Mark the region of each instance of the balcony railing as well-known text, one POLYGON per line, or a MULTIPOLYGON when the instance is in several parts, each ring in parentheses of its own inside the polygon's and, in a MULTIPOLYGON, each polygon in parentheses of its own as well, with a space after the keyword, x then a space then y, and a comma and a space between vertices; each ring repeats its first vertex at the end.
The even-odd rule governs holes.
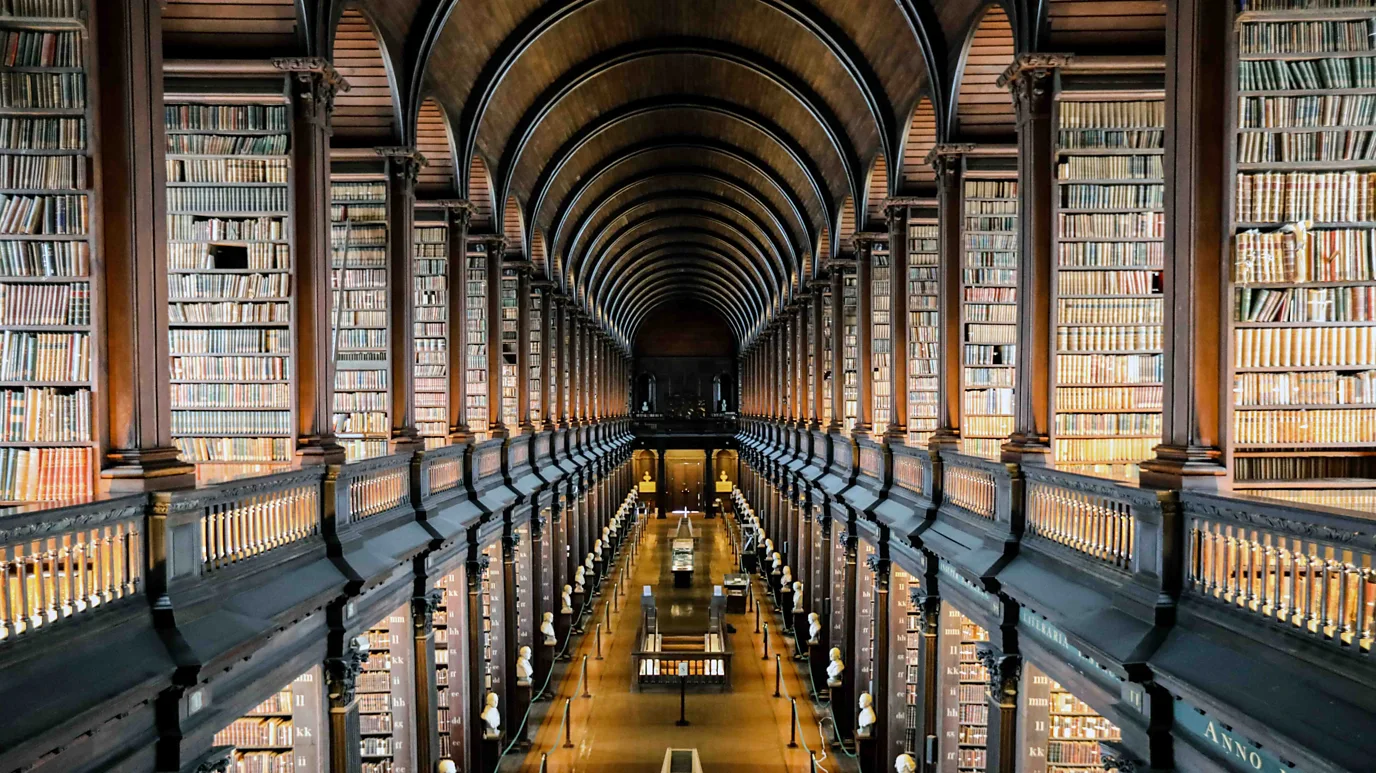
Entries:
POLYGON ((1376 636, 1376 566, 1369 520, 1214 496, 1189 494, 1181 496, 1186 522, 1187 560, 1185 570, 1185 588, 1191 594, 1267 620, 1284 629, 1358 653, 1369 654, 1376 636))
MULTIPOLYGON (((208 573, 318 534, 320 526, 319 507, 324 469, 306 469, 225 484, 197 493, 192 501, 200 511, 200 535, 203 572, 208 573)), ((171 495, 170 501, 177 502, 177 495, 171 495)))
MULTIPOLYGON (((1022 469, 1026 480, 1026 533, 1033 538, 1049 541, 1122 569, 1131 569, 1139 526, 1138 509, 1153 508, 1159 512, 1159 505, 1154 494, 1110 481, 1046 468, 1027 466, 1022 469)), ((1160 523, 1160 517, 1153 517, 1151 523, 1160 523)))
POLYGON ((968 460, 958 457, 949 458, 943 455, 942 481, 944 501, 974 515, 992 520, 996 518, 997 480, 991 471, 975 465, 975 460, 968 460))
POLYGON ((397 454, 347 464, 339 468, 337 487, 339 494, 336 516, 341 524, 356 523, 411 503, 410 470, 412 457, 407 454, 397 454))
POLYGON ((446 446, 437 449, 426 451, 421 463, 422 489, 422 496, 427 497, 446 492, 459 486, 463 478, 463 456, 465 452, 465 446, 446 446))
POLYGON ((0 516, 0 642, 13 641, 144 592, 144 522, 147 500, 139 495, 51 509, 26 509, 0 516))

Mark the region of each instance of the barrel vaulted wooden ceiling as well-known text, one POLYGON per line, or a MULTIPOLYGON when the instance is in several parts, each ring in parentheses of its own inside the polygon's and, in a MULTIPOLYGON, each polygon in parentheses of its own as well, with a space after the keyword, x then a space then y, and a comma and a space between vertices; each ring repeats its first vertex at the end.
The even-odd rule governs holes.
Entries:
POLYGON ((714 306, 744 344, 796 295, 824 259, 846 251, 856 231, 883 229, 885 198, 930 193, 935 179, 924 158, 938 141, 1007 142, 1015 133, 1011 98, 994 83, 1017 52, 1160 52, 1164 44, 1165 2, 1159 0, 353 0, 169 0, 164 7, 165 57, 329 56, 355 87, 336 100, 336 146, 416 144, 431 162, 419 180, 420 197, 465 196, 478 207, 472 230, 500 234, 583 304, 624 345, 654 308, 685 297, 714 306))

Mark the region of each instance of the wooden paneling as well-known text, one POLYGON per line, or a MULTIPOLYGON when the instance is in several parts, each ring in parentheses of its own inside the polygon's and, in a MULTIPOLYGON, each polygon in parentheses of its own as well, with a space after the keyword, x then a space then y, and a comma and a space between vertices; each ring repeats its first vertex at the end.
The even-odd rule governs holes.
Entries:
POLYGON ((817 257, 817 264, 819 267, 824 265, 827 260, 829 260, 832 254, 830 229, 824 227, 821 231, 818 242, 817 257))
POLYGON ((418 181, 418 190, 427 193, 446 195, 455 192, 455 172, 451 141, 445 116, 435 99, 428 98, 423 102, 418 115, 416 138, 416 146, 429 163, 421 169, 418 181))
MULTIPOLYGON (((633 350, 639 356, 670 357, 734 357, 733 335, 730 328, 715 308, 704 303, 691 301, 660 305, 647 314, 635 336, 633 350)), ((668 380, 660 380, 659 386, 662 391, 668 386, 668 380)), ((665 393, 661 391, 661 401, 665 393)))
POLYGON ((1050 49, 1057 51, 1104 53, 1125 53, 1132 51, 1159 53, 1164 47, 1166 4, 1163 0, 1050 0, 1047 19, 1050 32, 1050 49))
POLYGON ((537 274, 541 276, 545 275, 546 265, 546 253, 545 238, 543 229, 536 228, 533 232, 531 240, 529 259, 534 263, 537 268, 537 274))
POLYGON ((900 187, 900 193, 911 193, 935 185, 935 171, 926 161, 927 156, 937 142, 937 130, 935 110, 931 101, 925 96, 918 104, 910 122, 903 152, 902 177, 900 187))
POLYGON ((332 60, 338 71, 348 79, 351 90, 337 94, 333 122, 335 143, 344 146, 387 145, 396 143, 396 121, 392 83, 382 48, 371 24, 358 10, 350 9, 343 12, 335 35, 332 60))
POLYGON ((980 21, 969 42, 964 59, 957 100, 957 123, 955 139, 1010 136, 1015 133, 1015 119, 1011 95, 1008 90, 997 85, 998 78, 1013 61, 1015 50, 1012 28, 1004 11, 996 6, 991 6, 980 21))
POLYGON ((842 240, 849 240, 857 232, 856 210, 854 201, 852 197, 848 195, 843 202, 840 211, 838 224, 839 236, 842 240))
POLYGON ((871 167, 866 196, 866 205, 865 226, 867 230, 878 229, 883 230, 886 221, 884 207, 888 197, 888 172, 885 157, 881 154, 875 158, 871 167))
POLYGON ((490 233, 494 226, 493 194, 492 185, 486 164, 481 157, 476 155, 471 158, 468 185, 468 199, 473 207, 470 229, 472 233, 490 233))
POLYGON ((524 254, 524 219, 521 206, 514 196, 508 196, 504 205, 502 227, 504 236, 507 242, 507 250, 524 254))
POLYGON ((296 8, 292 0, 169 0, 163 7, 163 40, 165 55, 170 58, 204 57, 210 49, 222 55, 232 51, 247 54, 286 56, 298 52, 296 8))

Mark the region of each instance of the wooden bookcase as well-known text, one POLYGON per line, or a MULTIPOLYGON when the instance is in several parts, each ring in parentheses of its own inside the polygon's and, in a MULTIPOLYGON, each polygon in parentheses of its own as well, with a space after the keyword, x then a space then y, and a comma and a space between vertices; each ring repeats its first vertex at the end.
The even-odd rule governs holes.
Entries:
POLYGON ((905 752, 919 759, 923 756, 925 741, 922 724, 924 707, 922 649, 924 626, 921 615, 914 608, 910 591, 918 584, 915 578, 895 564, 890 567, 890 624, 895 632, 889 648, 889 685, 890 727, 888 759, 905 752))
POLYGON ((433 619, 437 692, 436 715, 441 758, 463 761, 466 740, 463 723, 465 701, 469 701, 464 668, 464 649, 468 642, 463 616, 465 588, 461 574, 465 569, 461 567, 440 578, 436 585, 443 593, 433 619))
POLYGON ((853 430, 859 419, 859 368, 860 362, 859 345, 858 294, 858 276, 854 270, 840 269, 844 271, 842 279, 842 304, 839 331, 841 342, 842 373, 836 376, 843 379, 843 414, 842 429, 848 433, 853 430))
POLYGON ((502 537, 496 536, 481 551, 478 577, 479 633, 480 637, 479 662, 473 666, 481 688, 478 709, 479 713, 488 693, 496 693, 502 700, 506 699, 505 659, 506 633, 503 588, 503 558, 502 537))
POLYGON ((1012 433, 1017 340, 1018 190, 1016 149, 1006 153, 966 153, 964 163, 961 215, 962 255, 961 267, 962 403, 962 452, 996 459, 1003 441, 1012 433))
MULTIPOLYGON (((833 380, 842 376, 832 371, 835 342, 834 334, 836 323, 832 308, 833 284, 829 282, 824 286, 821 298, 822 308, 823 361, 819 366, 818 387, 822 392, 822 410, 820 419, 821 425, 824 429, 831 426, 834 408, 832 393, 833 380)), ((832 271, 839 270, 833 266, 832 271)))
POLYGON ((315 666, 225 728, 215 734, 213 741, 214 746, 234 746, 233 759, 238 770, 277 773, 320 770, 326 767, 324 740, 327 732, 323 721, 324 705, 321 666, 315 666))
POLYGON ((362 773, 403 773, 414 770, 414 726, 410 720, 414 698, 415 679, 410 659, 412 637, 409 610, 404 604, 366 631, 370 646, 368 657, 358 678, 357 692, 361 741, 362 773))
POLYGON ((939 294, 940 290, 939 245, 939 229, 937 212, 934 206, 930 208, 909 207, 907 220, 908 260, 906 271, 908 302, 908 425, 908 444, 925 447, 937 428, 939 407, 940 331, 939 294))
POLYGON ((515 434, 519 425, 517 355, 517 349, 521 344, 521 332, 519 328, 519 305, 521 301, 518 296, 519 278, 517 268, 503 265, 501 272, 499 293, 500 303, 500 340, 501 344, 500 359, 500 414, 502 422, 510 433, 515 434))
POLYGON ((1058 70, 1052 120, 1056 128, 1056 197, 1053 203, 1053 333, 1051 378, 1054 388, 1052 435, 1053 459, 1059 468, 1123 479, 1136 479, 1138 462, 1150 458, 1162 437, 1164 204, 1163 158, 1165 110, 1164 63, 1147 64, 1134 60, 1119 67, 1099 66, 1090 71, 1058 70))
POLYGON ((1121 730, 1031 663, 1026 663, 1024 685, 1019 694, 1021 733, 1025 754, 1021 769, 1031 773, 1076 773, 1102 770, 1100 741, 1116 742, 1121 740, 1121 730))
POLYGON ((332 267, 333 302, 332 306, 333 344, 336 378, 333 411, 335 431, 350 461, 386 455, 391 427, 390 365, 389 328, 391 315, 388 309, 390 260, 386 178, 382 171, 369 169, 369 162, 334 161, 331 177, 332 267))
POLYGON ((413 281, 415 314, 414 331, 415 348, 414 385, 416 404, 416 425, 427 449, 448 445, 448 351, 451 344, 451 329, 448 314, 450 288, 448 284, 449 261, 447 220, 443 209, 425 208, 418 205, 415 213, 413 281))
POLYGON ((870 275, 871 335, 871 373, 868 377, 872 379, 872 437, 879 438, 884 435, 891 420, 892 404, 892 384, 891 283, 894 279, 890 247, 887 238, 872 242, 870 275))
POLYGON ((941 773, 965 773, 985 770, 989 703, 986 696, 987 672, 976 657, 976 644, 989 640, 988 633, 947 602, 942 602, 939 647, 942 665, 939 702, 942 707, 939 744, 940 755, 938 768, 941 773))
POLYGON ((84 0, 71 0, 51 16, 6 15, 0 18, 6 52, 16 40, 14 57, 6 55, 0 66, 10 83, 0 99, 0 117, 12 125, 0 149, 0 332, 0 397, 6 421, 0 440, 0 503, 83 498, 94 494, 99 420, 100 337, 97 321, 103 318, 102 267, 94 234, 93 119, 86 74, 89 56, 88 8, 84 0))
POLYGON ((1307 3, 1294 0, 1247 0, 1239 4, 1228 77, 1237 91, 1230 116, 1237 130, 1231 141, 1236 175, 1228 201, 1231 218, 1228 282, 1223 300, 1228 320, 1226 401, 1232 431, 1227 450, 1229 468, 1237 489, 1279 489, 1271 494, 1337 505, 1369 497, 1349 490, 1376 488, 1376 399, 1371 392, 1376 371, 1376 153, 1369 149, 1376 123, 1376 40, 1376 9, 1366 2, 1307 3))
POLYGON ((278 471, 291 464, 295 448, 295 263, 293 253, 293 175, 289 145, 293 118, 283 77, 255 80, 221 79, 224 89, 204 90, 208 82, 190 78, 170 81, 165 99, 167 174, 169 338, 173 436, 183 459, 196 464, 199 479, 208 480, 278 471))
POLYGON ((543 306, 545 293, 533 290, 529 299, 530 308, 528 332, 528 383, 529 415, 538 426, 545 416, 540 409, 543 389, 542 383, 543 375, 542 370, 545 333, 542 323, 543 306))
POLYGON ((468 239, 465 273, 465 307, 467 318, 464 323, 466 372, 465 376, 466 420, 475 438, 480 441, 488 438, 489 428, 488 406, 489 390, 487 347, 488 304, 487 283, 487 245, 480 240, 468 239))

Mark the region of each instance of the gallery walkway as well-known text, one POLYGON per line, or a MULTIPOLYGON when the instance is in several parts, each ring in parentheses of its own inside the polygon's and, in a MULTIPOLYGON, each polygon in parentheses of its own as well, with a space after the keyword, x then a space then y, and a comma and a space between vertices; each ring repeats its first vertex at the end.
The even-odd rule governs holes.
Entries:
MULTIPOLYGON (((821 770, 855 771, 854 761, 823 753, 817 724, 821 718, 807 698, 806 673, 789 660, 791 641, 772 630, 766 658, 761 635, 754 634, 754 612, 726 617, 738 630, 731 638, 733 692, 689 692, 687 702, 688 727, 677 727, 680 697, 677 691, 631 692, 631 653, 638 622, 638 596, 643 586, 651 585, 657 599, 661 629, 667 633, 705 631, 712 584, 720 584, 724 573, 733 569, 733 555, 726 521, 693 516, 699 542, 692 588, 674 589, 668 561, 677 519, 647 520, 636 560, 630 564, 618 612, 611 613, 611 635, 605 629, 606 615, 600 604, 594 620, 604 621, 601 662, 595 659, 595 628, 593 622, 559 683, 558 692, 536 732, 532 752, 519 764, 502 765, 502 770, 539 771, 541 753, 548 753, 548 771, 659 771, 666 748, 697 748, 705 773, 760 771, 809 771, 809 756, 803 745, 818 752, 821 770), (790 749, 790 703, 788 697, 774 698, 775 655, 782 655, 785 695, 796 696, 802 730, 799 748, 790 749), (562 710, 570 697, 573 749, 563 749, 562 710), (587 655, 590 699, 576 690, 583 655, 587 655)), ((762 619, 777 629, 779 619, 766 599, 762 619)), ((605 604, 610 602, 612 589, 604 590, 605 604)), ((767 592, 756 582, 756 597, 767 592)))

